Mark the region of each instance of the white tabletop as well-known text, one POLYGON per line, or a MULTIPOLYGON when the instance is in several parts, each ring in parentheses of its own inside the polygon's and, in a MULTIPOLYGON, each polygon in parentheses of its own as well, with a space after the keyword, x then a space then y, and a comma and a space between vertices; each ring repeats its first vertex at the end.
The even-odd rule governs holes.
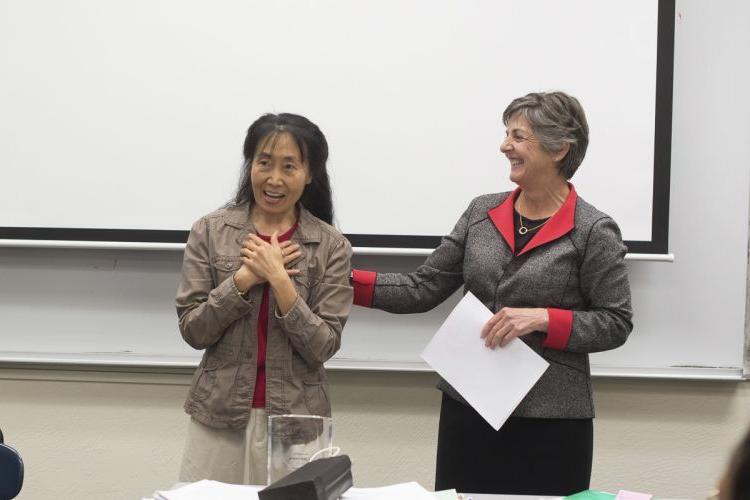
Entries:
MULTIPOLYGON (((559 500, 563 498, 558 496, 518 495, 488 494, 482 494, 464 493, 459 495, 462 500, 559 500)), ((168 489, 172 490, 190 483, 177 483, 168 489)), ((144 497, 143 500, 153 500, 153 497, 144 497)))
MULTIPOLYGON (((561 500, 565 497, 555 496, 523 495, 491 494, 461 493, 459 497, 463 500, 561 500)), ((169 489, 174 489, 189 483, 176 483, 169 489)), ((657 497, 661 500, 686 500, 684 499, 672 499, 657 497)), ((144 497, 144 500, 153 500, 149 497, 144 497)))

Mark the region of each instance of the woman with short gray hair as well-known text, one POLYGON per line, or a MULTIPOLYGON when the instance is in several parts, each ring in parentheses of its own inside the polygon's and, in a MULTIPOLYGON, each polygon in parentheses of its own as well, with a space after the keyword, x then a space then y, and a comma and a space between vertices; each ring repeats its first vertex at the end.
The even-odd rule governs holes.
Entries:
POLYGON ((524 118, 531 125, 542 148, 549 153, 560 152, 568 148, 559 165, 560 174, 567 180, 571 179, 584 158, 588 145, 588 126, 583 109, 577 99, 562 92, 552 92, 548 93, 531 93, 523 97, 514 99, 503 113, 503 121, 505 125, 518 114, 524 118))
POLYGON ((589 488, 593 450, 593 404, 588 353, 616 348, 624 343, 632 329, 630 290, 624 258, 626 251, 619 228, 611 218, 581 199, 570 181, 584 158, 588 144, 588 123, 579 101, 563 92, 533 93, 513 100, 502 115, 507 133, 499 149, 510 162, 510 179, 518 186, 514 191, 482 195, 473 200, 452 231, 418 269, 411 273, 379 273, 357 270, 352 274, 356 304, 396 313, 415 313, 434 308, 462 285, 495 313, 478 334, 490 349, 502 348, 517 337, 549 362, 549 367, 497 432, 443 379, 437 386, 443 393, 439 427, 435 490, 454 488, 462 492, 537 495, 567 495, 589 488))

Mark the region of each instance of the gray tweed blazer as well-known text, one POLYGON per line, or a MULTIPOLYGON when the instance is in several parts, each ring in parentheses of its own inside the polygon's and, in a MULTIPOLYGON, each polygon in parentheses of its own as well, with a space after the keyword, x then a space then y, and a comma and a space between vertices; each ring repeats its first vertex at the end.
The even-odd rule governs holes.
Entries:
MULTIPOLYGON (((571 186, 571 192, 563 206, 534 237, 519 254, 514 255, 512 201, 519 191, 482 195, 473 200, 452 231, 418 269, 411 273, 379 273, 375 281, 371 307, 395 313, 415 313, 430 310, 446 299, 462 285, 495 313, 503 307, 543 307, 564 310, 572 320, 568 340, 556 348, 544 347, 546 333, 534 332, 521 339, 551 364, 548 369, 515 410, 513 416, 548 418, 592 418, 594 413, 588 353, 613 349, 623 344, 632 329, 630 288, 624 258, 626 251, 618 226, 611 218, 580 198, 571 186)), ((463 402, 460 394, 442 379, 437 386, 450 397, 463 402)))

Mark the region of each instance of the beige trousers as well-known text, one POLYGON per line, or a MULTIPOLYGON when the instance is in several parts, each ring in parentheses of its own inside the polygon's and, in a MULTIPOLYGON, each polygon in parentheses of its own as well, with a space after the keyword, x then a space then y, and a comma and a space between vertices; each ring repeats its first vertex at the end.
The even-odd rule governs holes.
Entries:
POLYGON ((267 481, 267 417, 265 409, 252 408, 249 421, 245 429, 214 429, 191 418, 188 427, 187 440, 183 456, 179 478, 179 482, 193 482, 204 479, 210 479, 227 483, 265 485, 267 481))

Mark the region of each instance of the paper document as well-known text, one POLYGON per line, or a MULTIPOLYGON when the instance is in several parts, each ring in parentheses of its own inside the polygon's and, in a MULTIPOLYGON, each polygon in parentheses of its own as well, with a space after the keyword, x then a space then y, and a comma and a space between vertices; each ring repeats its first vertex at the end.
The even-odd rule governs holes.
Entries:
POLYGON ((340 500, 401 500, 405 499, 414 500, 435 500, 435 496, 429 492, 416 482, 410 482, 375 488, 357 488, 353 487, 346 491, 340 500))
POLYGON ((512 340, 507 346, 489 349, 480 337, 482 327, 494 315, 469 291, 451 313, 423 351, 421 357, 450 384, 459 392, 462 396, 496 431, 500 428, 523 398, 543 374, 549 364, 519 339, 512 340))
POLYGON ((210 500, 214 499, 219 500, 257 500, 258 496, 257 492, 265 487, 263 486, 253 486, 229 484, 211 480, 202 480, 197 482, 188 484, 176 489, 163 491, 157 491, 154 495, 154 500, 210 500))
POLYGON ((458 495, 457 491, 454 488, 449 490, 444 490, 436 491, 432 494, 436 500, 461 500, 458 495))

